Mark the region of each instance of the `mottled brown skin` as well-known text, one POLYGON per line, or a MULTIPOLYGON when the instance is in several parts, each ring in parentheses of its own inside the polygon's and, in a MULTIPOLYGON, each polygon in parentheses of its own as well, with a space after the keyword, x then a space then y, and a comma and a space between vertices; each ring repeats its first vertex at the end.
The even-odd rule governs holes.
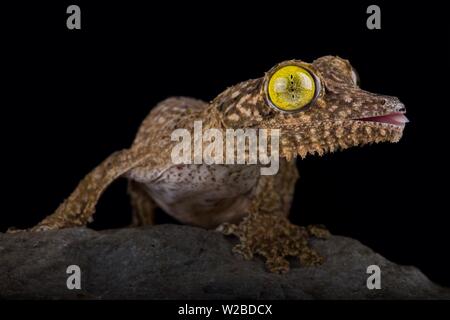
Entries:
POLYGON ((133 209, 133 225, 153 224, 154 208, 158 206, 183 223, 208 228, 215 228, 225 234, 233 234, 241 240, 234 250, 250 260, 255 253, 264 256, 269 270, 275 272, 285 272, 289 269, 288 256, 298 257, 303 265, 316 265, 324 260, 308 246, 309 236, 325 238, 329 235, 325 228, 311 226, 306 228, 290 224, 288 217, 298 173, 294 160, 299 154, 302 158, 309 154, 321 154, 380 141, 396 142, 401 138, 404 126, 365 120, 360 119, 394 113, 405 113, 404 107, 397 98, 370 93, 360 89, 356 83, 353 70, 349 62, 338 57, 324 56, 310 64, 297 60, 286 61, 276 66, 260 78, 243 82, 227 89, 209 103, 189 98, 169 98, 155 107, 141 125, 133 145, 128 149, 114 153, 98 166, 81 181, 73 193, 58 207, 56 211, 30 230, 37 231, 80 226, 84 226, 91 221, 95 206, 105 188, 118 177, 129 178, 129 192, 133 209), (175 142, 169 138, 173 130, 179 128, 192 129, 195 120, 203 120, 203 128, 256 128, 281 129, 280 146, 280 171, 275 176, 261 176, 257 165, 173 165, 170 154, 175 142), (278 67, 289 64, 302 65, 314 73, 320 82, 320 93, 316 101, 298 112, 286 113, 269 106, 265 86, 270 76, 278 67))

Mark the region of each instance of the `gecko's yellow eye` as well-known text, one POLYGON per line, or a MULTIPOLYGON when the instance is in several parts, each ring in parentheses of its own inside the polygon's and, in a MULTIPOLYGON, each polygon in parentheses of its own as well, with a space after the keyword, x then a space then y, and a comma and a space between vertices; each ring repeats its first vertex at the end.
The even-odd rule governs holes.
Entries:
POLYGON ((309 71, 299 66, 292 65, 282 67, 274 72, 267 85, 268 97, 274 106, 284 111, 297 111, 311 103, 316 95, 316 85, 315 80, 309 71))

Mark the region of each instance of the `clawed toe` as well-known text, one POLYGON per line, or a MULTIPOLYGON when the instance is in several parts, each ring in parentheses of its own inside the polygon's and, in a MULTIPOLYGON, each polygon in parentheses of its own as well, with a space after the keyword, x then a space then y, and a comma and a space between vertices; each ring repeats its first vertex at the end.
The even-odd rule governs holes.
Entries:
POLYGON ((43 232, 52 230, 57 229, 47 225, 38 225, 30 229, 30 231, 35 232, 43 232))
POLYGON ((301 265, 306 266, 318 266, 324 263, 324 258, 320 255, 314 250, 310 248, 306 248, 300 252, 298 256, 300 260, 301 265))
POLYGON ((267 259, 266 264, 267 269, 271 272, 281 274, 286 273, 290 270, 290 266, 288 261, 285 258, 281 257, 274 257, 276 258, 267 259))
POLYGON ((18 229, 14 227, 9 228, 6 232, 6 233, 11 234, 23 233, 28 232, 43 232, 56 229, 55 227, 52 227, 48 225, 38 225, 36 226, 31 228, 25 229, 18 229))
POLYGON ((252 251, 249 247, 242 244, 238 244, 234 246, 232 250, 233 252, 242 255, 246 260, 250 260, 252 259, 254 255, 252 251))
POLYGON ((325 226, 321 225, 309 225, 307 228, 307 232, 312 236, 321 239, 329 239, 331 235, 331 234, 327 228, 325 226))
POLYGON ((11 234, 22 233, 27 231, 27 229, 18 229, 14 227, 9 227, 11 228, 8 228, 6 232, 7 234, 11 234))
POLYGON ((227 223, 222 223, 215 229, 216 231, 221 233, 225 235, 230 235, 235 233, 237 226, 233 224, 227 223))

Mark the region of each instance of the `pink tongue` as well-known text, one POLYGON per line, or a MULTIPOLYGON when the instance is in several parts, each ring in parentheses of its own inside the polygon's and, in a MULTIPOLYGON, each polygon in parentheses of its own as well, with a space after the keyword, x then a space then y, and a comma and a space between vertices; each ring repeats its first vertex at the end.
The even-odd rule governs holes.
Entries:
POLYGON ((362 120, 369 121, 377 122, 386 123, 397 125, 408 123, 409 121, 405 115, 398 113, 397 114, 393 114, 382 116, 373 117, 367 118, 362 119, 362 120))

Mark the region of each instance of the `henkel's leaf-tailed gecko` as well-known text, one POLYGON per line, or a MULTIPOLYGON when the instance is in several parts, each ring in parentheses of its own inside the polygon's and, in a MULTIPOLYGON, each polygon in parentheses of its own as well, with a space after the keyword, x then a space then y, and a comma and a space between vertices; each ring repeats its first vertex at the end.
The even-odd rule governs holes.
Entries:
POLYGON ((225 90, 209 103, 187 97, 172 97, 159 103, 144 120, 131 147, 114 153, 95 168, 81 181, 73 192, 54 212, 29 231, 41 231, 86 225, 91 220, 102 192, 118 177, 128 178, 128 191, 131 198, 134 225, 146 225, 154 223, 154 209, 158 206, 182 223, 212 229, 237 236, 240 241, 233 249, 250 260, 255 253, 265 257, 267 268, 273 272, 285 272, 289 270, 288 256, 298 257, 303 265, 316 265, 322 262, 322 257, 308 246, 309 236, 327 238, 328 232, 325 228, 316 226, 302 227, 290 223, 288 216, 298 175, 295 159, 310 154, 322 155, 326 153, 371 143, 400 141, 406 121, 404 105, 395 97, 375 94, 360 89, 355 71, 347 60, 331 56, 324 56, 310 64, 299 60, 286 61, 276 65, 261 78, 245 81, 225 90), (260 175, 259 165, 195 164, 174 164, 170 153, 175 143, 170 134, 179 127, 192 131, 194 121, 202 121, 203 129, 216 128, 220 130, 246 128, 280 129, 279 172, 275 175, 260 175))

